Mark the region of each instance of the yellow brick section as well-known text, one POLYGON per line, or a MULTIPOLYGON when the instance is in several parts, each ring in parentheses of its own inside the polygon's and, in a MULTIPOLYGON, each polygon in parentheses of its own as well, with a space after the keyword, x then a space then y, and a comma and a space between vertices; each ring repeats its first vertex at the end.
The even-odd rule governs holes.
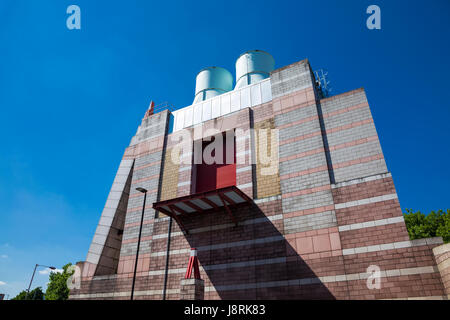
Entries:
MULTIPOLYGON (((178 183, 179 163, 180 163, 179 158, 179 151, 174 153, 174 159, 172 159, 172 149, 168 149, 165 154, 161 189, 161 194, 160 201, 176 198, 177 194, 178 183)), ((160 217, 165 215, 159 212, 160 217)))
POLYGON ((274 117, 266 120, 259 122, 254 125, 255 130, 256 158, 256 174, 257 198, 264 198, 281 194, 279 171, 278 135, 272 130, 275 129, 274 117), (274 151, 274 155, 272 156, 272 150, 274 151))

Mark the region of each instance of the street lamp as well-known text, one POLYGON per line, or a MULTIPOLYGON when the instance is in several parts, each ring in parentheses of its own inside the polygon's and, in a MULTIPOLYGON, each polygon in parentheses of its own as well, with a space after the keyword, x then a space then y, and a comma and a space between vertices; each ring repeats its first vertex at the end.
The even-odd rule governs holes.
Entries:
POLYGON ((136 190, 142 193, 144 193, 144 197, 142 210, 140 226, 138 239, 136 255, 134 270, 134 272, 132 284, 131 295, 130 300, 133 300, 135 284, 137 270, 138 258, 140 246, 141 238, 143 223, 145 208, 146 200, 147 190, 141 187, 136 188, 136 190))
POLYGON ((33 272, 32 277, 30 281, 29 286, 27 290, 27 293, 25 299, 25 301, 28 297, 32 283, 32 282, 34 278, 35 273, 38 266, 50 268, 51 270, 55 270, 56 268, 57 267, 42 265, 36 264, 33 272))

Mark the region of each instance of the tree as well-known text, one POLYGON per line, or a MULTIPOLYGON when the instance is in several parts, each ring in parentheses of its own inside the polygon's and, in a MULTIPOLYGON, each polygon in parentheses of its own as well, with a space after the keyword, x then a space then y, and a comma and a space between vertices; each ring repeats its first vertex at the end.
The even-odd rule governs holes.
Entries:
POLYGON ((29 292, 28 295, 26 290, 21 291, 17 296, 11 299, 12 300, 44 300, 44 294, 41 287, 37 287, 29 292))
POLYGON ((450 209, 448 209, 446 214, 444 216, 443 221, 438 227, 436 231, 436 235, 442 237, 445 243, 449 243, 450 241, 450 209))
POLYGON ((407 213, 404 214, 405 221, 409 236, 411 240, 430 237, 442 237, 445 243, 450 242, 450 208, 446 212, 442 210, 435 211, 431 211, 427 216, 419 211, 415 212, 410 209, 406 209, 407 213))
POLYGON ((68 268, 73 264, 69 263, 63 266, 63 272, 61 273, 54 272, 50 273, 49 280, 49 284, 48 284, 45 296, 46 300, 67 300, 69 296, 69 289, 67 286, 67 279, 75 272, 68 272, 68 268))

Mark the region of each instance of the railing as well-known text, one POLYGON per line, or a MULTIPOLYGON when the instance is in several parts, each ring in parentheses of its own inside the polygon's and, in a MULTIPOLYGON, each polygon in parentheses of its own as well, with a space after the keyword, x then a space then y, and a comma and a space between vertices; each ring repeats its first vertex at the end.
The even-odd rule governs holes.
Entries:
POLYGON ((172 106, 168 101, 164 102, 154 106, 154 114, 161 112, 165 110, 168 110, 172 112, 174 109, 173 104, 172 106))

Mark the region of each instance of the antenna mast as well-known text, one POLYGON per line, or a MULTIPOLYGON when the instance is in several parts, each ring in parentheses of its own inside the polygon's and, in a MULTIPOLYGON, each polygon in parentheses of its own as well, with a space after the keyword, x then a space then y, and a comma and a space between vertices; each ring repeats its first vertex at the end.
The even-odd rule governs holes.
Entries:
POLYGON ((316 87, 318 90, 321 99, 322 98, 326 98, 330 96, 330 92, 332 91, 332 87, 330 86, 330 82, 328 79, 328 71, 324 69, 320 69, 315 71, 314 72, 316 80, 316 87))

